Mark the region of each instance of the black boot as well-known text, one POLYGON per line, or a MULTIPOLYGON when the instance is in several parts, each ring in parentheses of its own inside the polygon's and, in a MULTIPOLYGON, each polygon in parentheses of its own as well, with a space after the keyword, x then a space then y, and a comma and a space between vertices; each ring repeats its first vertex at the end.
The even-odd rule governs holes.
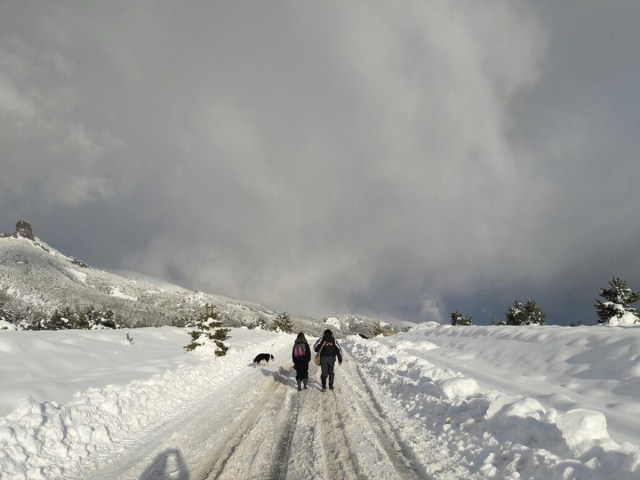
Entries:
POLYGON ((322 376, 321 375, 322 391, 323 392, 327 391, 326 390, 326 378, 328 377, 322 376))
POLYGON ((297 390, 300 391, 301 391, 301 380, 297 380, 299 379, 295 380, 297 381, 297 390))
POLYGON ((333 390, 334 377, 335 376, 331 375, 329 377, 329 389, 332 390, 333 390))
POLYGON ((306 389, 307 389, 307 379, 306 377, 303 381, 303 388, 306 389))

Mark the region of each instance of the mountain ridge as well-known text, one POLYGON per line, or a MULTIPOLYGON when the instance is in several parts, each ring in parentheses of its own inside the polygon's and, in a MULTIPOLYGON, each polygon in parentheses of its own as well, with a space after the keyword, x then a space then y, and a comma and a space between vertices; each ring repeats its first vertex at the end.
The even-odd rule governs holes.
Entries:
MULTIPOLYGON (((33 323, 62 311, 80 312, 90 308, 112 312, 119 326, 134 327, 173 325, 181 326, 200 315, 206 303, 215 306, 228 326, 253 328, 260 325, 264 328, 273 329, 273 321, 279 313, 259 304, 188 289, 137 272, 110 270, 93 267, 82 261, 62 253, 34 235, 30 224, 21 220, 16 226, 16 231, 0 235, 0 323, 0 329, 15 327, 20 319, 25 324, 33 323)), ((359 315, 336 315, 320 320, 304 315, 290 313, 296 331, 319 335, 325 328, 331 328, 339 336, 351 334, 371 335, 376 330, 396 331, 396 327, 386 322, 359 315)))

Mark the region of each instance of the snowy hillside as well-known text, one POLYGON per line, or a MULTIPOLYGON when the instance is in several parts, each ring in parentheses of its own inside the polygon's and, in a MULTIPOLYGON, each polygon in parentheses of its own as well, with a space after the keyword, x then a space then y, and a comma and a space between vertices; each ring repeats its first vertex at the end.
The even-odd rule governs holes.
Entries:
POLYGON ((259 315, 274 316, 274 313, 258 305, 226 299, 222 297, 195 292, 162 282, 128 278, 91 267, 80 261, 62 254, 39 239, 31 240, 21 237, 0 238, 0 300, 6 308, 34 318, 68 306, 73 310, 85 308, 90 305, 115 312, 117 319, 126 325, 168 325, 180 318, 193 316, 206 303, 217 305, 231 323, 255 320, 259 315))
MULTIPOLYGON (((17 322, 3 319, 3 315, 31 321, 50 316, 54 311, 68 308, 74 312, 81 312, 90 306, 100 310, 113 312, 118 324, 129 327, 172 325, 184 319, 191 319, 201 313, 206 303, 216 306, 227 326, 253 326, 261 322, 270 328, 277 312, 258 304, 187 289, 134 272, 112 272, 92 267, 81 261, 63 254, 36 237, 32 240, 18 235, 0 236, 0 329, 14 329, 17 322)), ((290 312, 295 329, 319 334, 329 323, 339 336, 357 333, 369 335, 381 322, 364 316, 346 315, 320 320, 290 312)), ((399 326, 382 323, 385 328, 395 329, 399 326)))
POLYGON ((425 324, 398 335, 368 339, 353 335, 342 341, 345 359, 336 372, 336 390, 323 393, 319 390, 318 370, 311 364, 309 390, 296 391, 290 356, 294 336, 243 328, 231 330, 230 350, 226 357, 214 357, 210 349, 186 354, 187 330, 172 327, 132 329, 133 343, 128 342, 123 331, 0 332, 0 396, 3 400, 0 422, 0 479, 10 479, 268 479, 459 479, 630 480, 640 478, 640 405, 640 328, 594 327, 443 327, 425 324), (275 361, 257 366, 250 361, 257 352, 272 352, 275 361))

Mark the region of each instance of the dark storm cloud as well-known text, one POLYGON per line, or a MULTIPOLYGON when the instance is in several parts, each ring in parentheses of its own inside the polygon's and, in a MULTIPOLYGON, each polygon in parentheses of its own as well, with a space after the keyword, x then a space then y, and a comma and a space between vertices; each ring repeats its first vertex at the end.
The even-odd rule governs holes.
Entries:
POLYGON ((441 2, 273 3, 250 2, 18 3, 0 5, 0 200, 5 231, 23 216, 34 222, 35 233, 62 251, 101 266, 143 271, 191 287, 312 315, 354 312, 415 320, 446 319, 450 310, 466 308, 481 322, 502 314, 514 298, 536 297, 552 318, 565 321, 586 303, 589 309, 598 290, 614 273, 640 282, 629 251, 638 229, 629 215, 638 210, 632 187, 639 174, 638 141, 630 127, 637 118, 638 65, 630 46, 639 35, 629 17, 638 11, 632 3, 614 7, 582 2, 441 2))

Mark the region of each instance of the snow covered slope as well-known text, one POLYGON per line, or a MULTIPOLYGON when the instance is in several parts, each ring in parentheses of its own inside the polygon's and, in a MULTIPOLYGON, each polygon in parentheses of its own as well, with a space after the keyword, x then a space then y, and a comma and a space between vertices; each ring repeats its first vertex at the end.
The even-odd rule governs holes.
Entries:
POLYGON ((316 366, 310 366, 310 389, 297 393, 290 357, 294 336, 244 328, 232 329, 229 355, 216 358, 210 349, 186 354, 182 348, 189 340, 186 330, 169 327, 132 330, 133 344, 119 331, 0 332, 0 397, 20 389, 27 398, 6 403, 0 419, 0 479, 150 479, 154 478, 281 479, 356 478, 379 479, 452 479, 638 480, 640 465, 637 393, 640 329, 599 327, 438 327, 423 325, 403 334, 366 340, 354 335, 342 341, 346 360, 336 371, 336 391, 320 392, 316 366), (255 367, 250 360, 261 351, 275 354, 274 362, 255 367), (609 424, 611 413, 627 414, 625 425, 609 424))
MULTIPOLYGON (((129 327, 172 325, 177 319, 190 318, 201 313, 206 302, 215 305, 227 326, 254 325, 260 321, 270 327, 278 312, 253 302, 230 299, 222 296, 189 290, 166 282, 133 272, 108 271, 92 267, 81 261, 62 254, 37 237, 33 240, 19 236, 0 236, 0 330, 15 327, 15 322, 3 321, 3 312, 13 312, 13 317, 30 320, 48 317, 55 311, 68 307, 74 312, 84 311, 90 305, 101 311, 111 310, 119 324, 129 327)), ((343 336, 352 333, 370 334, 379 323, 376 319, 354 315, 343 315, 321 320, 290 312, 295 330, 304 330, 316 334, 327 328, 335 329, 337 336, 343 336)))
POLYGON ((268 319, 276 314, 259 305, 188 290, 165 282, 155 282, 149 279, 131 279, 89 266, 80 261, 62 254, 39 239, 32 240, 22 237, 0 237, 0 303, 4 303, 4 308, 19 312, 20 316, 35 318, 69 306, 73 310, 79 310, 91 305, 104 310, 112 310, 121 322, 129 326, 142 325, 151 326, 168 325, 182 316, 191 316, 196 312, 200 312, 205 303, 216 304, 228 323, 240 325, 244 322, 254 321, 261 315, 268 319))

